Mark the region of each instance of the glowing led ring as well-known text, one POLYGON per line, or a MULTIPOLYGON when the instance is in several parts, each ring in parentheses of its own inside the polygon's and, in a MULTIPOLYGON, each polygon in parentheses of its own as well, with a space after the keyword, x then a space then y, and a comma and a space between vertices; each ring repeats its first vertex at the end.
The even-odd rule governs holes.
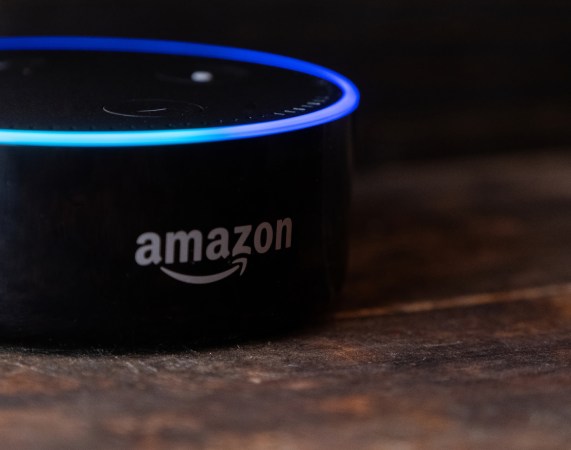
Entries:
POLYGON ((342 91, 340 99, 333 104, 323 109, 296 117, 284 118, 261 123, 205 128, 141 131, 85 132, 36 131, 0 129, 0 145, 56 146, 75 147, 118 147, 172 145, 212 142, 256 137, 293 131, 319 125, 339 119, 349 114, 357 107, 359 100, 359 92, 350 80, 332 70, 310 63, 292 58, 262 52, 229 47, 171 41, 97 37, 10 37, 0 39, 0 51, 50 50, 55 51, 100 51, 141 53, 186 56, 205 57, 265 65, 303 73, 323 79, 332 83, 342 91))

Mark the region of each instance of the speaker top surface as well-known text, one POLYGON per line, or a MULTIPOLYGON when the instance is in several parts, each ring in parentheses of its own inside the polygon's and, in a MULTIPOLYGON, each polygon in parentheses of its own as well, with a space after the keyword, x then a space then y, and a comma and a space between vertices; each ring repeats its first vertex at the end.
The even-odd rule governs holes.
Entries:
POLYGON ((128 146, 182 144, 227 140, 286 132, 326 123, 345 116, 354 110, 358 102, 358 92, 349 80, 326 68, 290 58, 254 51, 207 45, 165 41, 111 38, 35 37, 31 38, 0 38, 0 145, 105 146, 128 146))

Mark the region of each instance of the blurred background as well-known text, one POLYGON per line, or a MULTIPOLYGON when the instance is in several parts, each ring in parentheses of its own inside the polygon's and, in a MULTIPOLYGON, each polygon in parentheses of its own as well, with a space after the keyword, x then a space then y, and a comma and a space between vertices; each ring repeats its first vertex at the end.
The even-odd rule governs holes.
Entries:
POLYGON ((0 0, 0 35, 82 34, 177 39, 244 47, 280 53, 313 61, 333 68, 349 76, 361 89, 363 98, 356 125, 357 148, 355 158, 357 167, 362 169, 390 160, 449 156, 563 146, 571 142, 571 102, 569 50, 571 46, 571 1, 530 0, 333 0, 230 1, 136 0, 0 0))

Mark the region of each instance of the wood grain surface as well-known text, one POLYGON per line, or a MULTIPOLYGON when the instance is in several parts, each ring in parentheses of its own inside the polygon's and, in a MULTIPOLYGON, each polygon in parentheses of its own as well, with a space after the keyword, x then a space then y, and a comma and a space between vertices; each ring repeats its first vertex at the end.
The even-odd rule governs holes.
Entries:
POLYGON ((345 291, 332 318, 323 326, 279 339, 204 349, 112 351, 108 349, 60 350, 0 345, 0 434, 3 448, 60 448, 363 449, 567 449, 571 440, 571 159, 566 153, 545 152, 534 155, 495 157, 386 166, 356 178, 351 268, 345 291))

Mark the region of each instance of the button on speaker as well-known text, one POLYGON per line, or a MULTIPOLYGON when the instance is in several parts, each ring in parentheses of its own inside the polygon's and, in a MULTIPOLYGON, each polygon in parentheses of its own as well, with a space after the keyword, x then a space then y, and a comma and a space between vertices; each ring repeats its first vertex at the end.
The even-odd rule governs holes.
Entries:
POLYGON ((109 114, 123 117, 142 118, 186 118, 198 114, 204 110, 202 106, 196 104, 174 100, 152 99, 133 99, 104 106, 102 110, 109 114))
POLYGON ((155 74, 156 78, 162 82, 171 83, 182 85, 200 85, 204 86, 213 85, 225 85, 243 82, 250 76, 250 71, 246 68, 233 65, 211 62, 207 64, 197 65, 192 67, 172 65, 172 67, 163 69, 155 74))

